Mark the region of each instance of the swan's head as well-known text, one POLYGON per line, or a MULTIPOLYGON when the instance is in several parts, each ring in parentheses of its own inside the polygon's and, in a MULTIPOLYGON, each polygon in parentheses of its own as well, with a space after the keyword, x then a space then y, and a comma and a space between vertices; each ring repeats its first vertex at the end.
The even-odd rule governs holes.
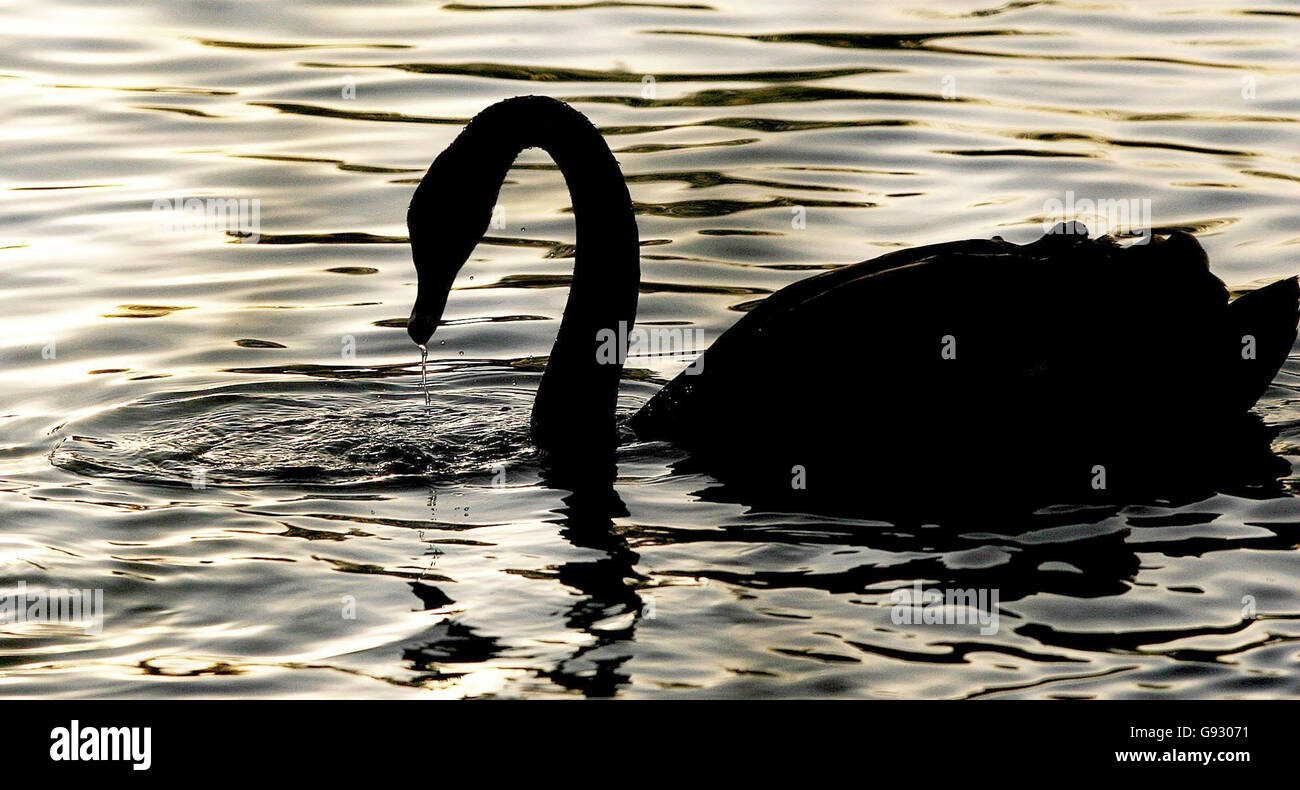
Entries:
POLYGON ((468 178, 457 146, 453 145, 436 160, 416 191, 408 211, 407 222, 413 259, 418 281, 417 296, 407 323, 408 334, 417 345, 427 345, 442 317, 450 290, 458 273, 487 229, 496 197, 497 183, 487 184, 468 178))
POLYGON ((423 254, 420 246, 413 240, 412 247, 418 281, 417 296, 407 323, 407 333, 417 345, 426 346, 440 323, 455 276, 461 265, 459 261, 455 262, 440 260, 441 256, 423 254))

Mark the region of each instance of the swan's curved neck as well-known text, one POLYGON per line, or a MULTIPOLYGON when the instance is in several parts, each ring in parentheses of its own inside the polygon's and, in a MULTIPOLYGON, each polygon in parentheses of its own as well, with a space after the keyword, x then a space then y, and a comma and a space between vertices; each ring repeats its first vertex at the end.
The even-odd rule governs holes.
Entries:
POLYGON ((630 197, 618 163, 600 134, 583 115, 562 102, 545 97, 519 97, 484 109, 434 162, 416 190, 407 216, 419 292, 407 329, 415 343, 426 344, 441 317, 453 279, 489 226, 501 184, 515 158, 524 148, 537 147, 548 152, 564 176, 570 192, 576 227, 576 259, 566 309, 535 401, 532 422, 533 439, 539 447, 552 453, 613 447, 616 442, 614 413, 627 336, 634 324, 639 280, 639 239, 630 197), (609 354, 611 336, 618 345, 616 355, 609 354))

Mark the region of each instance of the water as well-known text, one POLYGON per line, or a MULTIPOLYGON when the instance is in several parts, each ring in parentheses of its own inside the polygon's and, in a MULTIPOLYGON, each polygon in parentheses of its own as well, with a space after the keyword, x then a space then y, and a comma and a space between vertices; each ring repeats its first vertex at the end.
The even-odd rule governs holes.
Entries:
MULTIPOLYGON (((469 116, 498 98, 532 92, 570 99, 605 131, 627 174, 644 243, 641 324, 688 327, 713 340, 756 300, 811 273, 904 246, 999 234, 1020 243, 1039 236, 1047 199, 1149 198, 1155 227, 1195 229, 1223 280, 1242 289, 1300 271, 1297 4, 972 2, 905 5, 768 2, 491 11, 465 4, 42 3, 4 6, 0 249, 0 587, 103 589, 102 632, 26 623, 0 632, 0 694, 12 696, 508 696, 1207 697, 1300 695, 1300 514, 1289 478, 1278 494, 1015 515, 972 505, 960 520, 940 525, 872 515, 867 479, 861 519, 760 511, 729 499, 707 476, 675 468, 681 453, 659 444, 624 445, 613 495, 572 495, 544 484, 526 436, 532 392, 563 306, 573 235, 562 178, 538 152, 526 155, 503 191, 504 218, 463 271, 429 357, 427 410, 418 352, 401 327, 415 293, 403 218, 416 179, 469 116), (1000 628, 896 625, 890 594, 919 580, 924 586, 998 589, 1000 628), (190 197, 259 200, 258 236, 156 228, 155 201, 190 197)), ((1300 361, 1292 358, 1257 410, 1280 431, 1273 448, 1295 462, 1300 361)), ((691 360, 689 355, 632 359, 620 406, 628 414, 691 360)), ((961 448, 952 465, 980 464, 980 448, 961 448)), ((826 394, 828 410, 854 402, 849 391, 826 394)), ((1050 438, 1071 441, 1067 414, 1050 438)))
POLYGON ((428 350, 426 345, 422 344, 419 347, 421 356, 420 360, 421 388, 423 392, 426 407, 431 405, 431 398, 428 386, 428 380, 427 376, 428 370, 428 350))

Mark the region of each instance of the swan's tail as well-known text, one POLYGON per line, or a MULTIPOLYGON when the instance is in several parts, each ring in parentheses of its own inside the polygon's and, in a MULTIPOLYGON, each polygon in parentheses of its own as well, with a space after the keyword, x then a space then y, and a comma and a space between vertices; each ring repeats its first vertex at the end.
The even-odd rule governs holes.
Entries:
POLYGON ((1291 277, 1247 293, 1228 305, 1228 341, 1231 364, 1228 393, 1233 409, 1249 410, 1264 393, 1287 358, 1297 338, 1297 319, 1300 312, 1300 282, 1297 277, 1291 277))

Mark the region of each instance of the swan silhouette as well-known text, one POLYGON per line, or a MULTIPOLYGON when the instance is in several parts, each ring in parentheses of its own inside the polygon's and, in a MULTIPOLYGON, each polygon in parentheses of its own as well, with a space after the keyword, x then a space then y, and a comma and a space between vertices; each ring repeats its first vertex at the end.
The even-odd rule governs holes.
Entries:
MULTIPOLYGON (((1015 485, 1062 479, 1095 490, 1162 466, 1184 467, 1198 457, 1224 465, 1224 448, 1249 432, 1247 413, 1266 390, 1296 341, 1298 279, 1287 278, 1232 299, 1193 235, 1176 231, 1127 248, 1106 237, 1091 240, 1078 224, 1064 224, 1033 243, 1018 245, 998 238, 957 241, 901 250, 795 282, 768 297, 712 343, 701 359, 665 386, 627 422, 640 439, 673 441, 715 471, 756 485, 796 488, 801 473, 810 489, 820 480, 850 491, 921 473, 1015 485)), ((554 460, 600 457, 617 446, 616 401, 623 359, 601 361, 601 343, 635 324, 639 281, 639 240, 633 205, 619 165, 598 130, 580 112, 553 98, 525 95, 500 102, 481 111, 431 166, 414 193, 407 218, 419 290, 407 327, 412 341, 425 346, 439 324, 454 278, 486 230, 505 174, 520 151, 535 146, 549 152, 568 184, 576 225, 576 256, 568 302, 536 396, 530 429, 535 445, 554 460)))

